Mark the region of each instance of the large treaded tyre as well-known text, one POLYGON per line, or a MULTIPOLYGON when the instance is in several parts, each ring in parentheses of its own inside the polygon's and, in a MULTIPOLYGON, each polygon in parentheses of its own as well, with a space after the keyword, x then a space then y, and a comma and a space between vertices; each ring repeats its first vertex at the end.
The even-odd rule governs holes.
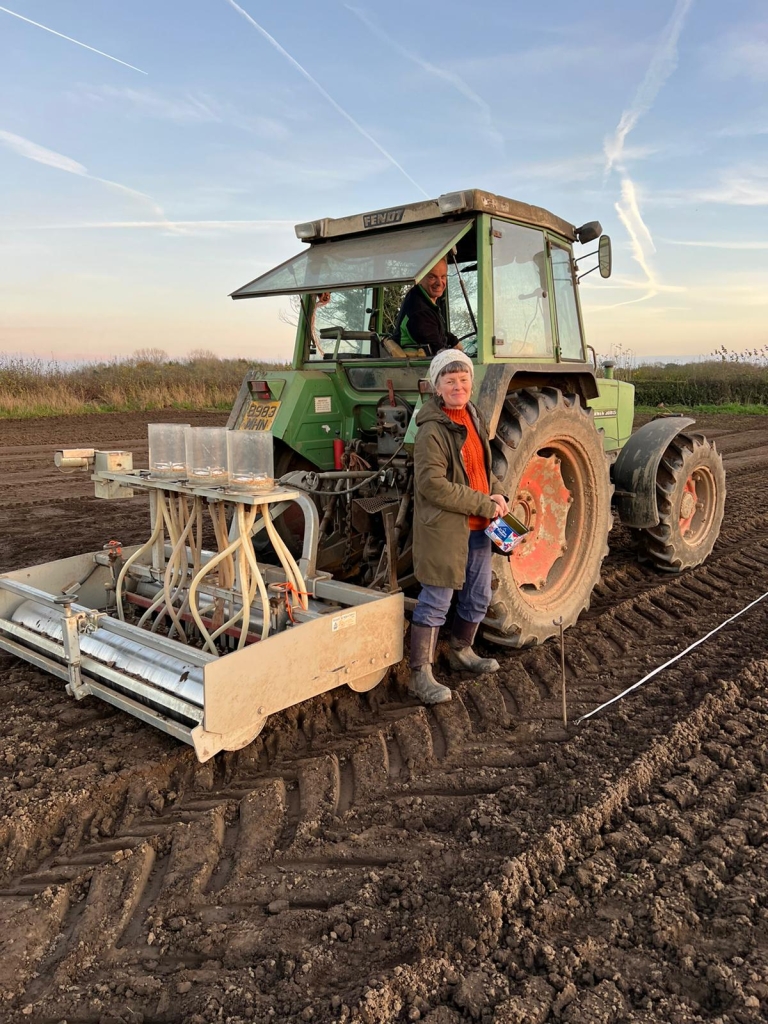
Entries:
POLYGON ((656 527, 639 530, 638 558, 641 562, 650 563, 665 572, 678 573, 702 563, 710 554, 719 534, 724 512, 726 485, 722 458, 714 444, 698 433, 681 433, 669 444, 662 457, 656 477, 656 493, 660 522, 656 527))
POLYGON ((559 631, 559 619, 567 629, 588 606, 593 588, 599 579, 601 564, 608 550, 607 539, 612 523, 611 503, 612 487, 601 435, 594 426, 593 413, 575 396, 549 387, 525 389, 507 396, 492 445, 494 474, 502 481, 513 512, 531 531, 509 558, 493 557, 493 597, 482 631, 488 640, 505 646, 523 647, 542 642, 559 631))

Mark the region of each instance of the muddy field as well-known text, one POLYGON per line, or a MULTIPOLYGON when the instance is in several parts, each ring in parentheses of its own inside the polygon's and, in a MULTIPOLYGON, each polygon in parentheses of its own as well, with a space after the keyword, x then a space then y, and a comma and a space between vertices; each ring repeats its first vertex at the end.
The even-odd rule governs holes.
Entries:
MULTIPOLYGON (((307 1021, 532 1024, 686 1024, 702 1021, 742 1024, 768 1019, 768 600, 752 609, 638 692, 585 725, 565 731, 560 720, 559 651, 554 642, 526 652, 500 652, 501 670, 493 679, 457 682, 452 703, 427 710, 406 698, 404 664, 368 695, 341 690, 270 720, 260 739, 246 749, 199 766, 190 749, 91 698, 75 705, 60 682, 0 654, 2 733, 0 748, 0 1020, 82 1024, 307 1021)), ((676 579, 637 566, 626 531, 617 526, 591 610, 565 635, 570 717, 574 718, 621 690, 768 590, 768 420, 709 416, 699 423, 725 455, 729 489, 723 534, 709 563, 676 579)), ((146 464, 145 417, 136 415, 0 424, 0 570, 97 548, 112 538, 135 544, 147 534, 146 501, 96 502, 86 475, 57 475, 49 454, 56 445, 130 448, 146 464)), ((223 423, 225 416, 200 416, 194 422, 223 423)))

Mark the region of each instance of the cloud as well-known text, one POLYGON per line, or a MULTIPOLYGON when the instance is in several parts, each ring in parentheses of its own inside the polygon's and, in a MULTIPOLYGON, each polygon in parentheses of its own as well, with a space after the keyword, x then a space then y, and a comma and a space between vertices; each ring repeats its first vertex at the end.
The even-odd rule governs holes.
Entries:
POLYGON ((697 187, 679 191, 658 192, 654 197, 654 204, 670 206, 707 203, 737 206, 768 206, 768 171, 760 167, 744 166, 730 169, 722 173, 719 182, 715 185, 707 187, 697 187))
POLYGON ((294 220, 274 219, 276 220, 192 220, 108 221, 18 225, 6 224, 0 227, 1 232, 51 231, 108 230, 124 229, 139 230, 174 229, 183 234, 214 233, 252 233, 267 232, 273 229, 283 229, 294 226, 294 220))
POLYGON ((97 104, 112 100, 118 100, 121 104, 133 107, 138 113, 151 118, 174 121, 180 123, 219 122, 223 120, 210 102, 190 94, 180 98, 165 97, 147 89, 139 90, 127 87, 102 86, 99 90, 86 90, 79 95, 75 94, 75 98, 83 97, 97 104))
POLYGON ((768 205, 768 176, 749 177, 736 174, 724 177, 719 186, 713 189, 700 191, 695 197, 696 201, 726 204, 740 206, 761 206, 768 205))
MULTIPOLYGON (((495 178, 502 181, 517 182, 543 181, 569 183, 588 180, 599 175, 604 164, 604 155, 600 152, 578 155, 567 155, 549 160, 514 163, 511 168, 506 167, 498 169, 495 173, 495 178)), ((626 147, 625 154, 635 160, 642 160, 661 151, 658 147, 648 145, 641 147, 626 147)))
POLYGON ((180 124, 223 124, 260 135, 269 139, 282 140, 289 137, 290 133, 284 124, 272 118, 238 110, 229 103, 223 103, 204 93, 187 93, 181 96, 168 96, 149 89, 139 89, 104 85, 98 88, 82 88, 70 92, 69 97, 75 102, 84 102, 97 106, 113 104, 137 116, 180 124))
POLYGON ((709 248, 739 251, 768 250, 768 241, 740 241, 718 240, 686 240, 666 238, 661 238, 658 240, 670 245, 709 248))
POLYGON ((451 86, 479 109, 481 122, 485 132, 494 146, 503 150, 504 146, 504 138, 494 124, 490 106, 454 71, 435 65, 402 45, 399 41, 391 36, 375 22, 361 9, 345 4, 346 9, 356 17, 374 34, 402 56, 415 64, 424 71, 451 86))
POLYGON ((23 16, 4 7, 0 7, 0 11, 15 17, 27 23, 44 30, 58 37, 75 44, 88 50, 145 75, 149 73, 124 61, 55 30, 23 16))
POLYGON ((339 104, 301 64, 297 61, 249 14, 233 0, 225 0, 228 4, 250 23, 268 43, 282 55, 319 93, 355 130, 381 153, 391 165, 401 172, 406 179, 424 196, 429 198, 428 194, 411 176, 398 161, 339 104))
POLYGON ((128 195, 149 206, 161 222, 168 225, 165 213, 153 198, 141 192, 117 182, 95 176, 89 173, 86 167, 73 159, 37 144, 25 138, 12 133, 0 130, 0 145, 4 144, 9 149, 25 158, 41 164, 103 184, 112 189, 128 195))
POLYGON ((715 75, 721 78, 729 78, 746 77, 756 82, 768 82, 768 23, 754 25, 730 33, 718 44, 717 51, 713 50, 709 66, 715 75))
POLYGON ((746 138, 768 134, 768 112, 757 114, 751 121, 746 121, 741 123, 729 124, 715 132, 716 137, 723 138, 746 138))
MULTIPOLYGON (((627 65, 643 58, 648 52, 648 44, 637 42, 628 43, 614 38, 603 39, 596 43, 593 35, 589 42, 573 41, 491 53, 483 53, 479 56, 458 58, 452 62, 452 68, 458 73, 494 82, 496 88, 499 82, 509 78, 521 79, 528 83, 541 78, 552 79, 554 67, 560 75, 581 75, 596 73, 603 79, 610 70, 626 70, 627 65)), ((545 31, 542 25, 536 25, 537 31, 545 31)))

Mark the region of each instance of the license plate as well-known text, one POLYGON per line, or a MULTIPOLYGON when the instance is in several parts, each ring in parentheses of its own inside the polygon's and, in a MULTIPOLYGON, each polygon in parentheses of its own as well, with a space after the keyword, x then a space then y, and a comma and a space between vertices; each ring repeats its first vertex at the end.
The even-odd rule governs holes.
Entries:
POLYGON ((280 406, 280 401, 274 401, 264 402, 252 401, 244 421, 240 428, 256 431, 271 431, 278 410, 280 406))

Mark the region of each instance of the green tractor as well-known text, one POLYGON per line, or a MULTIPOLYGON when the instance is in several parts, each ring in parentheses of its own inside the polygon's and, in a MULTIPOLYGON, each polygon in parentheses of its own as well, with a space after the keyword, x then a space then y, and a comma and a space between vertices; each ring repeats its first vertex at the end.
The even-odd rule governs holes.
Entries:
MULTIPOLYGON (((303 252, 234 292, 233 299, 286 295, 294 305, 298 329, 291 368, 248 375, 228 421, 231 429, 271 431, 275 440, 275 476, 311 495, 319 510, 318 569, 371 590, 416 592, 411 560, 414 416, 430 390, 427 373, 431 352, 401 349, 391 338, 402 297, 443 257, 449 262, 448 286, 440 303, 446 324, 476 364, 474 400, 489 427, 496 475, 505 482, 513 513, 530 531, 511 556, 494 558, 493 600, 483 627, 485 638, 513 648, 538 643, 575 622, 590 601, 608 545, 614 503, 621 522, 636 532, 639 557, 666 572, 678 572, 703 562, 717 539, 724 511, 725 479, 721 457, 686 417, 659 417, 632 434, 634 387, 614 378, 610 365, 598 379, 595 352, 585 342, 577 281, 596 268, 606 278, 611 272, 610 241, 596 221, 577 228, 545 210, 474 189, 404 206, 297 225, 297 237, 309 245, 303 252), (599 245, 579 261, 597 256, 597 264, 582 272, 573 256, 573 243, 599 245)), ((298 552, 305 523, 295 504, 276 522, 283 541, 298 552)))

